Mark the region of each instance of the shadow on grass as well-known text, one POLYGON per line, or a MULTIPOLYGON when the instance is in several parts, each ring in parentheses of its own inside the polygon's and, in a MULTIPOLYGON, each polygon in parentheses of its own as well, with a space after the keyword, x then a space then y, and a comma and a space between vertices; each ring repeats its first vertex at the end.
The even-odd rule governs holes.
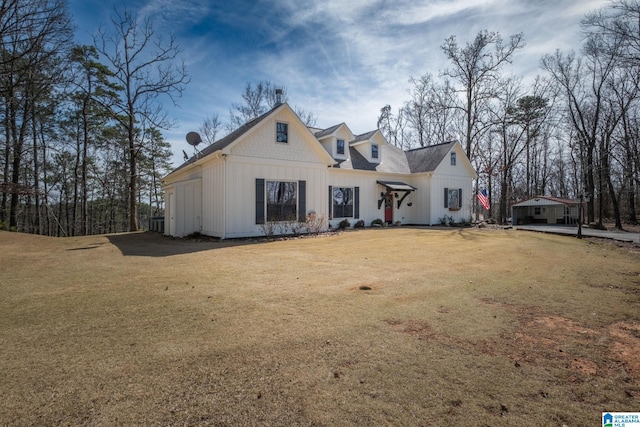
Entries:
POLYGON ((472 241, 478 240, 478 236, 474 234, 467 232, 470 230, 467 228, 461 228, 451 233, 452 235, 456 235, 460 237, 465 240, 474 240, 472 241))
POLYGON ((92 244, 87 246, 74 248, 66 249, 66 251, 72 251, 85 250, 94 249, 98 248, 104 244, 105 243, 95 243, 97 244, 92 244))
POLYGON ((106 236, 110 242, 114 245, 126 256, 166 257, 170 256, 187 254, 210 250, 269 242, 268 240, 259 238, 254 239, 218 240, 206 238, 196 239, 183 239, 170 237, 154 232, 147 231, 145 232, 139 232, 110 235, 106 236))

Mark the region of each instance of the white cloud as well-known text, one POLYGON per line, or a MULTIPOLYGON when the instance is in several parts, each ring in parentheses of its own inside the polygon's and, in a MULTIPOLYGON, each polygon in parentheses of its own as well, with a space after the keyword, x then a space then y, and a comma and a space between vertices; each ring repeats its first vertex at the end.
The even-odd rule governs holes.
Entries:
MULTIPOLYGON (((504 72, 529 75, 542 73, 538 66, 540 57, 546 53, 580 47, 579 23, 585 13, 607 4, 606 0, 440 0, 401 0, 397 1, 343 0, 276 0, 269 3, 258 2, 258 6, 268 6, 269 16, 241 16, 237 23, 248 26, 247 31, 263 35, 259 46, 252 46, 250 55, 242 52, 230 58, 214 39, 191 39, 182 41, 193 80, 181 103, 180 124, 174 135, 182 135, 198 126, 205 116, 217 111, 224 121, 231 103, 238 100, 244 82, 267 79, 287 86, 291 103, 316 114, 320 126, 329 126, 344 121, 358 134, 374 128, 381 107, 389 103, 395 111, 408 98, 409 78, 430 72, 435 75, 448 65, 440 47, 447 36, 456 35, 461 46, 473 39, 479 30, 499 31, 505 39, 512 34, 524 32, 527 46, 514 56, 514 64, 504 72)), ((149 0, 140 12, 160 17, 164 28, 196 24, 205 16, 211 16, 213 6, 197 1, 170 2, 166 0, 149 0)), ((222 5, 215 10, 216 19, 224 18, 225 10, 222 5)), ((176 137, 176 144, 184 145, 181 138, 176 137)))
POLYGON ((149 0, 144 6, 139 9, 138 16, 148 16, 155 20, 157 27, 179 29, 174 26, 182 24, 187 25, 194 22, 197 22, 206 14, 210 8, 205 2, 190 0, 183 0, 178 2, 171 0, 149 0))

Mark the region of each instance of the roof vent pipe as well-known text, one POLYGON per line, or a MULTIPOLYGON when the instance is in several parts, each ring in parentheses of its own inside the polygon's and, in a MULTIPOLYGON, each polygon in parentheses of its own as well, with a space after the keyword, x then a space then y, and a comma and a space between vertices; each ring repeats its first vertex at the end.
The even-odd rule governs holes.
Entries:
POLYGON ((283 103, 283 91, 281 88, 277 88, 276 90, 275 88, 276 105, 279 105, 283 103))

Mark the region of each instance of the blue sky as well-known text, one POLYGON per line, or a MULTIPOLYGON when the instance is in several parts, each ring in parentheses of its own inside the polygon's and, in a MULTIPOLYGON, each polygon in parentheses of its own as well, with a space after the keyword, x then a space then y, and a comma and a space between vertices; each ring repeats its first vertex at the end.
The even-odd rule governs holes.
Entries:
MULTIPOLYGON (((542 72, 539 67, 540 56, 557 50, 579 50, 581 42, 579 23, 585 13, 606 5, 606 0, 325 0, 214 1, 176 0, 127 0, 126 6, 140 16, 149 15, 158 34, 174 33, 192 80, 176 108, 168 99, 164 104, 165 110, 176 123, 174 128, 163 133, 173 146, 175 167, 182 162, 182 149, 192 153, 185 140, 186 133, 197 129, 205 118, 217 112, 222 121, 226 121, 231 103, 240 101, 240 95, 246 83, 267 80, 286 86, 290 104, 311 112, 318 118, 318 127, 326 128, 344 121, 357 134, 375 129, 379 109, 388 104, 395 110, 408 99, 409 79, 429 72, 436 75, 448 65, 440 47, 447 37, 455 34, 460 45, 472 40, 480 30, 499 31, 504 38, 519 32, 524 32, 526 46, 518 52, 512 65, 504 70, 529 79, 542 72)), ((77 42, 90 43, 90 35, 101 25, 108 25, 114 7, 121 7, 123 1, 93 0, 68 0, 77 29, 77 42)))

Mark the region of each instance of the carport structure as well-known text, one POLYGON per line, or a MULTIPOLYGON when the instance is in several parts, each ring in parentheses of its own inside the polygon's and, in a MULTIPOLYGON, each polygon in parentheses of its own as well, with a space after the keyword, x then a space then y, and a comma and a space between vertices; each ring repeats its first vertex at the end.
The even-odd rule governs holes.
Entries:
POLYGON ((579 201, 548 196, 538 196, 522 201, 512 206, 512 225, 538 224, 576 224, 579 216, 579 201))

